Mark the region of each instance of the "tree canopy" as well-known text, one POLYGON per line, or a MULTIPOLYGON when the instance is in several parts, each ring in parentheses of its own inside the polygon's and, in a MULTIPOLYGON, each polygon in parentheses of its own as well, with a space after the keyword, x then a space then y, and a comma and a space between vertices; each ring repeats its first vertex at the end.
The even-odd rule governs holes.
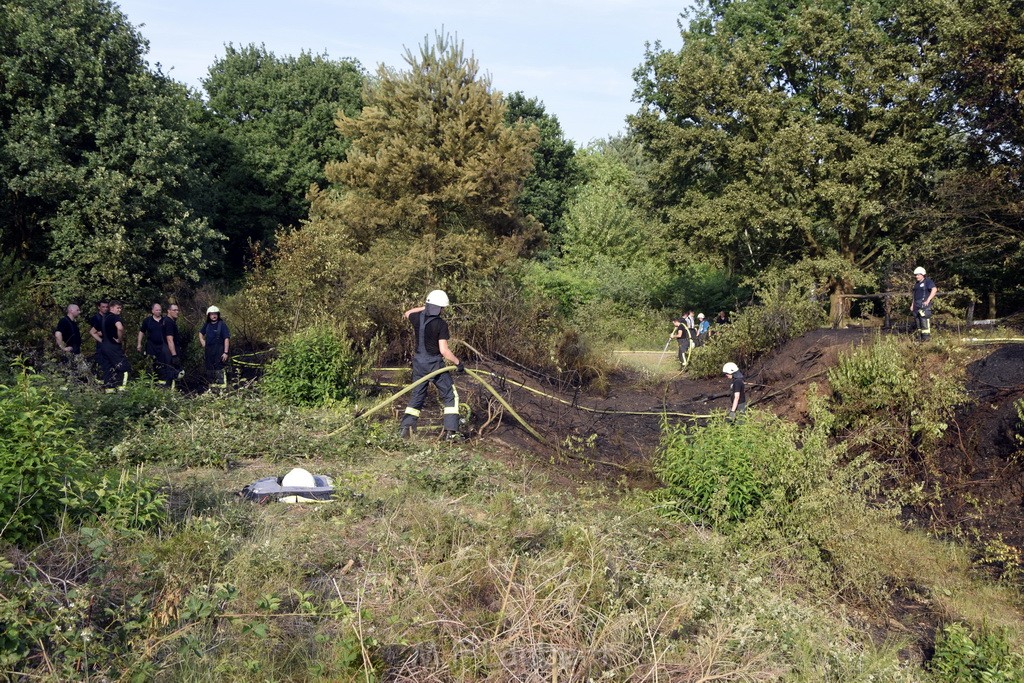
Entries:
POLYGON ((1020 2, 984 0, 958 5, 935 0, 906 3, 884 0, 775 2, 771 0, 703 1, 682 34, 683 48, 673 51, 654 45, 635 74, 640 111, 630 119, 633 131, 657 164, 651 177, 652 205, 660 211, 678 244, 720 255, 736 272, 750 274, 805 258, 829 264, 832 292, 841 294, 868 271, 881 275, 889 263, 928 256, 952 273, 954 259, 940 247, 948 237, 969 244, 1020 235, 1020 181, 1011 169, 1020 154, 1020 60, 1012 58, 1021 36, 1020 2), (984 216, 1001 218, 978 230, 984 216))
POLYGON ((309 204, 305 197, 312 185, 325 185, 325 164, 344 158, 348 142, 337 130, 333 120, 340 113, 351 116, 359 112, 364 74, 358 62, 346 59, 336 60, 304 52, 297 56, 279 57, 261 45, 227 46, 225 54, 213 63, 204 82, 209 113, 207 125, 224 140, 212 141, 217 151, 208 159, 217 182, 218 201, 212 221, 236 244, 228 255, 237 265, 247 240, 262 241, 272 237, 278 226, 297 226, 308 214, 309 204))
POLYGON ((563 218, 576 186, 584 179, 575 157, 576 153, 574 144, 565 138, 557 117, 547 112, 542 102, 535 98, 528 98, 520 91, 507 96, 505 120, 510 125, 536 126, 541 138, 533 153, 534 165, 532 172, 526 178, 520 204, 523 212, 536 218, 550 235, 558 236, 564 224, 563 218))
POLYGON ((55 298, 138 293, 175 278, 196 282, 219 247, 217 235, 192 207, 192 195, 204 182, 189 129, 193 108, 199 106, 184 87, 148 69, 143 57, 147 44, 113 4, 104 0, 11 0, 0 14, 0 165, 0 224, 4 225, 0 245, 36 267, 44 279, 51 279, 55 298))
POLYGON ((330 313, 347 323, 353 336, 360 337, 396 325, 395 311, 412 301, 421 301, 428 290, 441 286, 457 296, 471 279, 479 283, 497 275, 538 237, 541 226, 518 208, 524 178, 532 167, 537 135, 535 128, 507 126, 503 98, 479 72, 477 62, 451 36, 439 35, 404 56, 409 69, 397 72, 382 66, 364 89, 364 106, 358 117, 340 115, 337 122, 341 134, 352 142, 344 159, 327 164, 329 186, 313 191, 310 217, 300 230, 280 234, 280 249, 271 270, 253 279, 254 289, 291 307, 301 305, 304 318, 330 313))

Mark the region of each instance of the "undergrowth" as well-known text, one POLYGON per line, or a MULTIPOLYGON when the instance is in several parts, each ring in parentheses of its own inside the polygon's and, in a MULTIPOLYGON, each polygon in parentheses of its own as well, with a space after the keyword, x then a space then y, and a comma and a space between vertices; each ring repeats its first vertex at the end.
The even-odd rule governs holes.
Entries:
POLYGON ((818 298, 819 293, 814 280, 795 272, 783 271, 770 271, 759 281, 755 291, 756 303, 735 314, 730 325, 718 326, 708 343, 693 352, 689 358, 688 373, 696 378, 719 375, 725 362, 733 362, 745 367, 758 357, 807 332, 820 327, 825 320, 824 309, 818 298))
POLYGON ((1014 590, 981 582, 970 573, 970 558, 953 547, 899 528, 888 511, 868 505, 875 475, 867 461, 842 468, 824 438, 833 427, 823 411, 803 430, 753 410, 744 422, 679 433, 665 442, 709 457, 726 481, 741 454, 759 497, 731 510, 729 498, 703 506, 685 502, 685 491, 664 497, 594 482, 550 482, 533 454, 505 449, 494 459, 494 444, 452 446, 397 439, 391 422, 349 425, 349 409, 295 409, 248 392, 185 400, 171 399, 104 452, 118 463, 144 462, 163 482, 157 507, 141 501, 137 524, 111 513, 80 521, 63 515, 41 542, 6 543, 0 563, 0 667, 8 676, 52 679, 434 681, 574 680, 919 681, 927 675, 921 663, 900 656, 912 636, 876 639, 872 632, 888 623, 891 596, 906 589, 927 595, 936 611, 979 629, 983 620, 1010 633, 1024 631, 1014 590), (281 473, 297 463, 335 480, 336 500, 315 506, 253 505, 232 494, 252 480, 281 473))
POLYGON ((830 407, 835 416, 836 429, 852 446, 870 449, 891 463, 897 472, 905 472, 919 462, 928 468, 933 466, 930 459, 936 446, 949 428, 955 408, 969 400, 963 388, 963 349, 933 343, 926 348, 906 339, 889 336, 880 337, 841 356, 838 364, 827 372, 833 395, 830 407))

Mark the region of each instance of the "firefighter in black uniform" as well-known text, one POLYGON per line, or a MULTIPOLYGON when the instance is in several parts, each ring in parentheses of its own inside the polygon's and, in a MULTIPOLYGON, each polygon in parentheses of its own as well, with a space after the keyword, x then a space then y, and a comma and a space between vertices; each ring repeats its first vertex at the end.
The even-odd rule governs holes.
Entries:
POLYGON ((200 342, 204 349, 204 361, 210 387, 226 388, 227 384, 225 369, 229 356, 230 332, 226 324, 220 317, 220 309, 214 305, 207 308, 207 318, 199 333, 200 342))
POLYGON ((106 369, 104 384, 107 391, 122 390, 126 387, 129 373, 129 365, 123 349, 124 337, 126 333, 121 318, 123 304, 117 300, 112 300, 109 305, 109 309, 103 319, 102 326, 102 340, 100 354, 103 359, 106 369))
POLYGON ((170 388, 175 388, 177 380, 183 378, 182 357, 183 350, 176 320, 181 312, 177 303, 171 303, 168 307, 167 316, 163 318, 163 330, 165 337, 165 348, 169 362, 164 368, 160 379, 170 388))
POLYGON ((914 271, 915 282, 912 293, 912 301, 910 309, 914 316, 919 336, 919 341, 925 342, 930 340, 930 319, 932 315, 932 302, 937 294, 937 287, 931 278, 927 277, 926 270, 922 267, 917 267, 914 271))
POLYGON ((78 324, 76 320, 80 313, 80 307, 76 304, 70 304, 66 310, 66 314, 58 323, 54 330, 54 335, 58 348, 70 359, 80 355, 82 338, 78 324))
POLYGON ((109 302, 105 299, 101 299, 97 304, 97 312, 90 317, 89 321, 90 325, 89 334, 95 341, 95 345, 96 351, 94 359, 99 369, 99 382, 105 382, 107 373, 107 368, 105 359, 102 352, 102 338, 103 320, 109 309, 109 302))
POLYGON ((151 308, 151 315, 144 318, 140 325, 137 338, 137 351, 151 359, 152 373, 159 378, 166 373, 166 367, 171 363, 165 347, 165 333, 164 329, 165 319, 162 314, 162 306, 158 303, 154 303, 151 308))
MULTIPOLYGON (((456 372, 465 373, 463 362, 449 350, 450 331, 447 322, 440 317, 441 312, 449 305, 449 298, 443 290, 433 290, 428 295, 424 306, 411 309, 404 313, 404 317, 410 321, 415 331, 416 349, 412 365, 412 376, 413 382, 445 366, 445 359, 456 366, 456 372)), ((450 372, 445 372, 429 380, 436 388, 443 406, 444 436, 448 438, 457 438, 459 425, 459 412, 458 395, 450 372)), ((409 438, 417 422, 427 395, 427 383, 422 383, 413 389, 400 426, 400 433, 403 438, 409 438)))
POLYGON ((670 337, 677 339, 679 347, 677 353, 677 357, 682 367, 687 367, 690 352, 694 347, 694 330, 687 325, 685 319, 681 320, 677 319, 672 321, 675 327, 670 337))

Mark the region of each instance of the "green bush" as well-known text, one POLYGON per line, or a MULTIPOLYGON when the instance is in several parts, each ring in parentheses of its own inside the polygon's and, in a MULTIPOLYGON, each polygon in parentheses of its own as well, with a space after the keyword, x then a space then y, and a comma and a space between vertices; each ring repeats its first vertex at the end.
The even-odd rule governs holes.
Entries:
POLYGON ((937 635, 934 655, 929 667, 941 683, 1014 683, 1024 680, 1024 655, 1011 651, 1008 635, 1005 631, 985 628, 974 634, 962 623, 953 623, 948 625, 937 635))
POLYGON ((277 358, 270 364, 261 384, 267 394, 285 403, 298 406, 321 406, 354 397, 357 377, 357 359, 350 345, 332 330, 320 327, 300 331, 280 344, 277 358))
POLYGON ((71 409, 42 379, 23 367, 11 385, 0 385, 0 538, 16 544, 39 538, 43 530, 52 525, 65 509, 69 481, 89 473, 96 461, 86 449, 73 425, 71 409))
POLYGON ((842 356, 838 364, 829 370, 828 377, 833 393, 831 406, 837 429, 846 430, 853 436, 853 443, 871 444, 881 452, 904 458, 914 451, 927 455, 929 448, 938 442, 945 432, 955 406, 968 400, 961 383, 962 363, 940 350, 921 351, 920 347, 905 339, 886 337, 877 339, 842 356))
POLYGON ((743 368, 758 357, 807 332, 821 326, 825 321, 825 312, 820 300, 820 291, 814 282, 793 272, 770 272, 764 276, 755 292, 758 303, 733 316, 731 325, 717 328, 709 343, 694 352, 689 360, 689 373, 693 376, 712 376, 720 373, 724 362, 736 362, 743 368))
POLYGON ((151 529, 160 527, 168 518, 167 497, 158 481, 144 477, 141 466, 134 471, 124 470, 104 472, 99 477, 88 477, 73 483, 71 487, 74 497, 69 504, 77 512, 76 516, 100 519, 118 529, 151 529))
POLYGON ((666 487, 661 496, 677 514, 706 521, 716 528, 724 529, 749 518, 769 501, 779 511, 824 480, 825 461, 818 452, 798 447, 800 434, 796 425, 760 411, 751 410, 735 424, 714 416, 705 426, 694 425, 666 426, 657 456, 656 473, 666 487))

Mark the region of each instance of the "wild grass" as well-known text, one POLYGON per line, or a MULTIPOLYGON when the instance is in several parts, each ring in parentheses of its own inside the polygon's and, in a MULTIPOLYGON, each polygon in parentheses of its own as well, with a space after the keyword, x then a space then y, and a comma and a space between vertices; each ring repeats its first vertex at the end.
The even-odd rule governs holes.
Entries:
POLYGON ((718 531, 691 521, 667 519, 651 494, 594 481, 548 481, 546 461, 485 442, 457 447, 397 440, 392 425, 356 427, 338 438, 326 436, 348 415, 329 409, 285 411, 240 394, 196 403, 176 414, 162 413, 155 428, 130 432, 133 454, 187 453, 208 438, 214 450, 259 443, 259 452, 239 449, 224 463, 187 463, 177 456, 147 467, 165 481, 169 517, 158 533, 107 526, 67 529, 37 548, 6 548, 0 584, 7 641, 0 637, 0 663, 9 676, 169 680, 510 681, 917 681, 926 676, 910 631, 889 626, 903 618, 892 597, 900 590, 913 590, 939 621, 988 622, 1024 633, 1019 593, 976 576, 962 550, 900 527, 886 514, 843 516, 835 505, 810 505, 801 512, 806 526, 818 519, 829 561, 809 562, 789 533, 718 531), (232 494, 256 478, 282 473, 295 464, 334 477, 338 499, 318 506, 253 505, 232 494), (204 427, 186 435, 195 420, 204 427), (27 636, 14 643, 12 629, 27 636))

